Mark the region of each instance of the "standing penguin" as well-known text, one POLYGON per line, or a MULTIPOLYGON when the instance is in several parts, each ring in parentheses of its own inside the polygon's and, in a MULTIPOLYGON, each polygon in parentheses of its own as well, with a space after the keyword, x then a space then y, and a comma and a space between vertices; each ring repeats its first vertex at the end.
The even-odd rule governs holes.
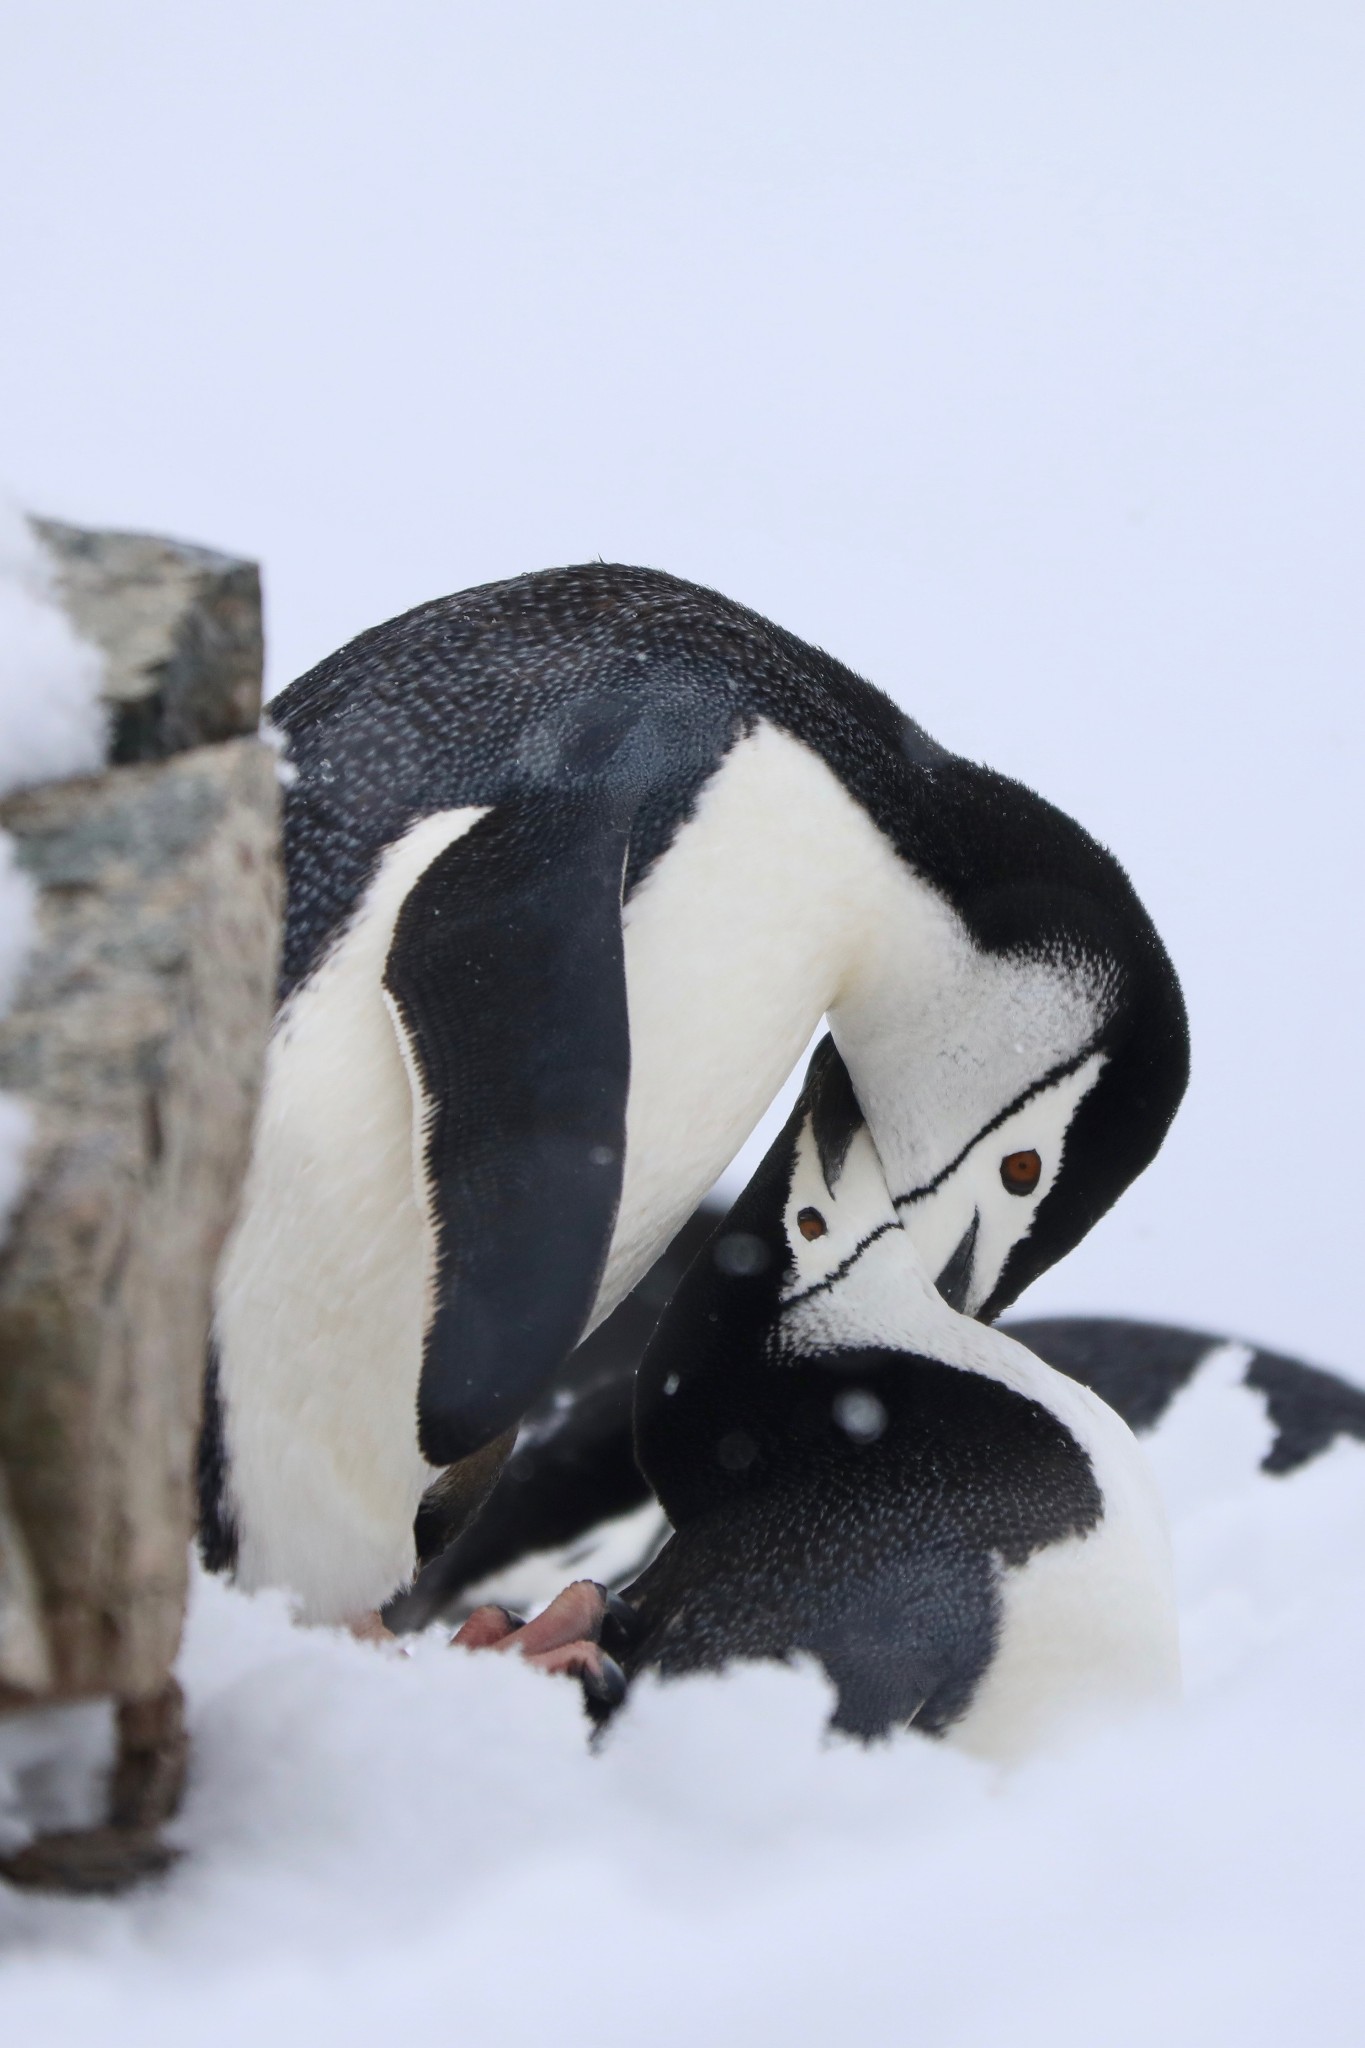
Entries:
POLYGON ((951 1310, 931 1284, 897 1211, 838 1053, 827 1038, 814 1056, 800 1102, 752 1181, 681 1284, 642 1362, 636 1396, 637 1455, 674 1529, 662 1551, 623 1597, 635 1614, 623 1647, 627 1673, 716 1671, 734 1660, 814 1655, 837 1689, 834 1726, 867 1738, 906 1724, 994 1757, 1011 1757, 1044 1740, 1075 1714, 1173 1691, 1178 1671, 1174 1596, 1164 1519, 1146 1463, 1126 1424, 1096 1396, 1002 1334, 951 1310))
POLYGON ((1155 1153, 1186 1084, 1187 1040, 1181 996, 1167 956, 1120 866, 1073 822, 1024 788, 941 749, 879 693, 831 659, 723 598, 652 571, 593 565, 535 575, 438 601, 364 635, 286 691, 271 713, 286 751, 287 918, 280 1004, 240 1218, 221 1270, 200 1470, 205 1556, 249 1585, 284 1584, 312 1620, 349 1620, 378 1605, 412 1573, 414 1511, 436 1474, 468 1512, 486 1493, 522 1414, 574 1345, 624 1295, 752 1130, 823 1014, 848 1065, 907 1234, 954 1308, 990 1317, 1081 1236, 1155 1153))

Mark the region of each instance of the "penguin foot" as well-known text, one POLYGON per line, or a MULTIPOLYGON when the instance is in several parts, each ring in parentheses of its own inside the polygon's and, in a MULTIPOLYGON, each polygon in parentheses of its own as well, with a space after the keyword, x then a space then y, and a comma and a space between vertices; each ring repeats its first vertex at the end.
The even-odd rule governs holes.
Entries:
POLYGON ((358 1641, 380 1643, 396 1641, 396 1637, 386 1624, 379 1610, 371 1610, 354 1617, 346 1624, 349 1633, 358 1641))
POLYGON ((623 1698, 627 1683, 619 1665, 599 1641, 605 1621, 613 1617, 614 1599, 596 1582, 582 1579, 565 1588, 542 1613, 528 1623, 501 1606, 488 1605, 475 1609, 452 1640, 452 1645, 471 1650, 517 1648, 528 1663, 548 1673, 573 1675, 580 1680, 589 1707, 612 1708, 623 1698))
POLYGON ((604 1596, 604 1611, 598 1638, 603 1648, 617 1657, 627 1657, 645 1631, 645 1623, 638 1610, 616 1592, 607 1591, 604 1596))
POLYGON ((525 1626, 524 1619, 501 1605, 485 1604, 472 1612, 452 1640, 452 1645, 472 1650, 503 1646, 509 1643, 516 1632, 525 1626))

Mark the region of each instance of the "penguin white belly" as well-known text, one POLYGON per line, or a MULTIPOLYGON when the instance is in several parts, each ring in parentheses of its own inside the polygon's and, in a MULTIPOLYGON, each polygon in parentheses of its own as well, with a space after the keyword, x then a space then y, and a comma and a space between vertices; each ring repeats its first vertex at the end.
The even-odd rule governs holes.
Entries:
POLYGON ((1001 1568, 999 1634, 994 1654, 963 1718, 948 1730, 948 1740, 979 1756, 1008 1763, 1053 1742, 1086 1720, 1180 1693, 1180 1666, 1174 1574, 1169 1535, 1154 1478, 1127 1425, 1086 1389, 1069 1385, 1045 1370, 1049 1403, 1086 1447, 1104 1499, 1104 1515, 1094 1529, 1038 1550, 1024 1564, 1001 1568))
POLYGON ((236 1575, 246 1588, 285 1585, 310 1620, 340 1622, 381 1603, 412 1572, 412 1515, 433 1473, 418 1451, 415 1406, 430 1282, 428 1235, 416 1195, 410 1085, 383 996, 382 977, 394 923, 413 882, 441 850, 470 829, 484 811, 470 807, 426 818, 388 852, 355 917, 322 964, 282 1010, 268 1053, 254 1146, 239 1219, 220 1268, 215 1317, 231 1501, 241 1537, 236 1575))

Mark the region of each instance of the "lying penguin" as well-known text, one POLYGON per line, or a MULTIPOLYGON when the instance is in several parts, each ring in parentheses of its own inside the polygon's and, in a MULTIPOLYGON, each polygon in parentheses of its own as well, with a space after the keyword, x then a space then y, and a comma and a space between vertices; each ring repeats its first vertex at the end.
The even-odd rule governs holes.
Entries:
MULTIPOLYGON (((1165 1522, 1145 1460, 1126 1424, 1096 1396, 1002 1334, 951 1309, 927 1275, 895 1203, 839 1054, 827 1039, 814 1056, 799 1103, 753 1180, 682 1282, 644 1358, 636 1392, 636 1452, 673 1530, 655 1560, 626 1591, 609 1627, 628 1677, 653 1668, 666 1677, 805 1652, 819 1660, 838 1692, 833 1726, 866 1739, 905 1724, 999 1758, 1034 1747, 1079 1714, 1174 1691, 1178 1668, 1174 1598, 1165 1522)), ((486 1608, 468 1626, 467 1643, 507 1638, 486 1608)))
POLYGON ((284 751, 287 906, 280 1000, 241 1213, 219 1275, 200 1467, 202 1545, 209 1565, 292 1590, 306 1619, 355 1622, 411 1577, 417 1504, 442 1470, 447 1513, 468 1518, 494 1481, 520 1419, 577 1342, 623 1297, 740 1147, 825 1014, 865 1109, 903 1233, 954 1309, 990 1318, 1081 1237, 1155 1153, 1186 1084, 1186 1018, 1172 965, 1121 867, 1077 825, 1022 786, 945 751, 882 695, 835 661, 725 599, 655 572, 596 564, 531 576, 437 601, 362 636, 277 698, 271 714, 284 751))
POLYGON ((1174 1417, 1179 1400, 1217 1379, 1228 1393, 1261 1409, 1267 1441, 1256 1468, 1270 1480, 1281 1480, 1302 1470, 1342 1440, 1365 1443, 1365 1388, 1303 1361, 1229 1338, 1179 1327, 1118 1318, 1060 1317, 1013 1320, 1007 1327, 1016 1338, 1061 1371, 1089 1385, 1120 1413, 1138 1435, 1159 1441, 1174 1417))
MULTIPOLYGON (((426 1531, 430 1564, 390 1610, 393 1628, 413 1631, 446 1616, 456 1621, 487 1600, 537 1607, 577 1573, 616 1587, 639 1575, 666 1541, 670 1529, 633 1455, 633 1390, 640 1359, 659 1318, 652 1302, 639 1300, 628 1319, 610 1321, 568 1365, 549 1397, 533 1412, 489 1502, 472 1527, 441 1549, 440 1502, 433 1500, 426 1531)), ((1066 1315, 1039 1319, 1010 1318, 998 1327, 1049 1365, 1099 1394, 1164 1463, 1171 1431, 1180 1427, 1183 1402, 1216 1391, 1227 1444, 1182 1475, 1180 1507, 1210 1504, 1254 1471, 1275 1487, 1345 1440, 1365 1447, 1365 1388, 1318 1366, 1223 1335, 1134 1319, 1066 1315)), ((723 1219, 721 1210, 706 1207, 659 1265, 657 1285, 680 1280, 679 1254, 695 1254, 723 1219)))

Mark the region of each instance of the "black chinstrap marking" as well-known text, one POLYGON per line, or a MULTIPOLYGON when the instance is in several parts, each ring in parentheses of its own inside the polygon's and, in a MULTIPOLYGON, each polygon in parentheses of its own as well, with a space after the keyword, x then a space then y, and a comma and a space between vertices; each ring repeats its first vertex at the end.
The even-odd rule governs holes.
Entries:
POLYGON ((829 1291, 847 1277, 869 1248, 890 1232, 898 1230, 902 1227, 896 1219, 888 1219, 867 1234, 843 1260, 827 1275, 798 1293, 782 1298, 781 1307, 784 1314, 813 1298, 829 1291))
POLYGON ((898 1209, 911 1206, 928 1198, 947 1182, 982 1141, 1028 1103, 1080 1069, 1102 1047, 1093 1039, 1076 1055, 1056 1065, 1035 1082, 1031 1084, 979 1129, 954 1157, 927 1182, 915 1189, 893 1196, 893 1204, 898 1209))

